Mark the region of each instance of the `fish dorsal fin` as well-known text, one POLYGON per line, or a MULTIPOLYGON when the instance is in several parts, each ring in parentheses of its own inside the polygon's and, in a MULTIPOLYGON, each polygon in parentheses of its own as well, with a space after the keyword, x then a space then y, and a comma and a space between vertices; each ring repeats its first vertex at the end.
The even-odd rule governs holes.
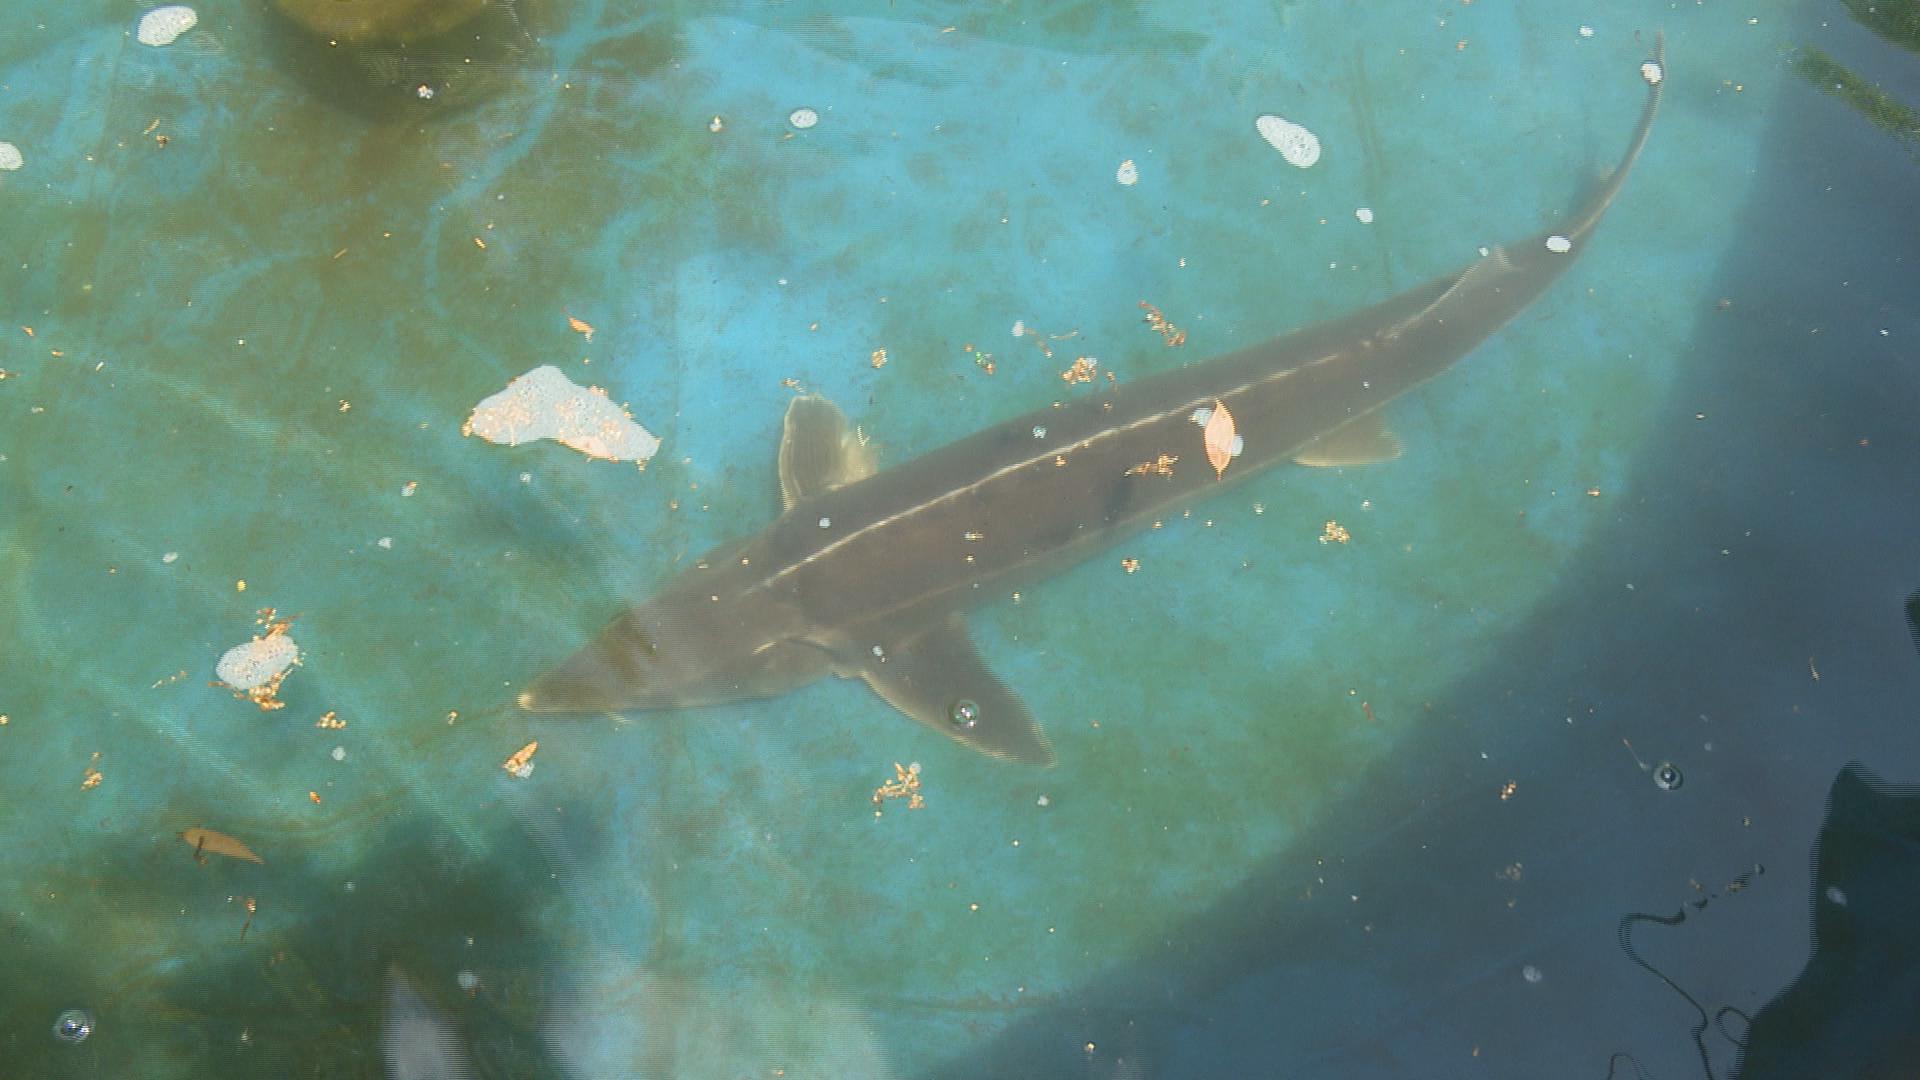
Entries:
POLYGON ((880 640, 855 639, 836 660, 841 674, 860 677, 887 702, 906 715, 976 751, 1004 760, 1051 766, 1055 760, 1051 746, 1024 702, 985 666, 969 636, 962 616, 951 612, 930 622, 870 627, 870 634, 880 640))
POLYGON ((1401 453, 1402 447, 1398 439, 1386 429, 1382 414, 1376 411, 1347 422, 1310 442, 1293 458, 1298 464, 1315 467, 1325 467, 1372 464, 1396 459, 1401 453))
POLYGON ((842 412, 824 397, 809 395, 793 399, 786 413, 778 463, 783 505, 787 509, 806 499, 865 478, 875 473, 874 457, 857 434, 849 430, 842 412))

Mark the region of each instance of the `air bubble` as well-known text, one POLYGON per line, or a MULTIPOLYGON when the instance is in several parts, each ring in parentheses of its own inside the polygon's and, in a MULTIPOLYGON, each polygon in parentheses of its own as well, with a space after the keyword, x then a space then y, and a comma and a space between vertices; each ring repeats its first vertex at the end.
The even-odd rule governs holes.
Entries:
POLYGON ((55 1038, 68 1043, 80 1043, 92 1034, 94 1022, 90 1013, 83 1009, 74 1008, 63 1011, 57 1017, 52 1028, 55 1038))
POLYGON ((1662 762, 1651 769, 1654 782, 1661 790, 1670 791, 1680 788, 1684 781, 1683 775, 1679 769, 1670 762, 1662 762))
POLYGON ((967 699, 961 699, 954 702, 949 709, 949 720, 954 726, 965 729, 970 729, 976 725, 980 716, 980 706, 974 701, 967 699))

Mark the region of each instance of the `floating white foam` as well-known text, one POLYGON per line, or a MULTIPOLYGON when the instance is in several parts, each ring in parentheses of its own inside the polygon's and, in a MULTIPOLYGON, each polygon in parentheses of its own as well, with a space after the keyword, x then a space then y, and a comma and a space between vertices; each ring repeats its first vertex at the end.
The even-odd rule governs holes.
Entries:
POLYGON ((1570 239, 1565 236, 1556 234, 1548 237, 1545 241, 1545 245, 1549 251, 1556 253, 1566 253, 1570 251, 1572 246, 1570 239))
POLYGON ((1374 211, 1369 207, 1362 206, 1355 209, 1355 216, 1358 221, 1363 224, 1371 224, 1374 220, 1374 211))
POLYGON ((9 142, 0 142, 0 170, 10 171, 17 170, 23 166, 24 160, 22 153, 16 145, 9 142))
POLYGON ((1116 172, 1116 181, 1123 186, 1131 186, 1137 183, 1139 179, 1139 173, 1135 162, 1130 158, 1120 163, 1116 172))
POLYGON ((1662 67, 1658 62, 1648 61, 1641 66, 1641 73, 1646 82, 1650 85, 1657 85, 1664 79, 1664 72, 1662 67))
POLYGON ((298 661, 298 646, 286 633, 275 633, 260 637, 227 650, 216 664, 216 674, 220 681, 236 690, 243 692, 266 686, 282 676, 298 661))
POLYGON ((137 38, 141 44, 157 47, 169 45, 197 24, 197 15, 191 8, 183 5, 170 5, 151 10, 142 17, 138 25, 137 38))
POLYGON ((513 446, 540 439, 551 439, 591 457, 620 461, 641 461, 654 456, 661 442, 634 421, 624 408, 608 399, 603 390, 578 386, 554 366, 544 365, 513 379, 506 388, 480 402, 462 428, 463 435, 479 435, 488 441, 513 446))
POLYGON ((1256 128, 1262 137, 1279 152, 1289 163, 1301 168, 1310 167, 1318 161, 1321 153, 1321 145, 1317 137, 1306 128, 1276 115, 1267 114, 1256 118, 1256 128))
POLYGON ((793 110, 789 117, 789 122, 795 129, 802 130, 811 129, 817 125, 820 118, 816 110, 808 107, 803 107, 793 110))

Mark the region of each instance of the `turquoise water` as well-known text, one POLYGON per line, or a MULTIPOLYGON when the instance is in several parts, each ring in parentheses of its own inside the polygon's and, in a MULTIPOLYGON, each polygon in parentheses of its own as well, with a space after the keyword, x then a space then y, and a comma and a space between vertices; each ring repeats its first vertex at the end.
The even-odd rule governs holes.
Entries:
MULTIPOLYGON (((1013 1033, 1050 1049, 1026 1075, 1191 1076, 1209 1054, 1201 996, 1244 983, 1282 1014, 1315 997, 1371 1000, 1392 1029, 1435 993, 1478 997, 1491 1019, 1445 1045, 1447 1075, 1536 1075, 1564 1053, 1590 1071, 1644 1016, 1577 1042, 1571 977, 1521 978, 1544 928, 1503 932, 1394 898, 1393 865, 1458 874, 1485 909, 1541 909, 1567 836, 1498 842, 1469 866, 1426 864, 1422 818, 1468 799, 1488 813, 1603 764, 1623 791, 1652 792, 1618 737, 1654 762, 1695 748, 1685 709, 1562 745, 1594 699, 1463 716, 1449 695, 1535 664, 1516 640, 1591 570, 1594 550, 1671 483, 1646 448, 1718 416, 1683 390, 1765 154, 1770 109, 1809 98, 1784 56, 1814 25, 1707 5, 1376 5, 664 4, 526 0, 424 44, 327 44, 258 4, 204 3, 197 27, 165 48, 137 43, 138 6, 88 2, 17 16, 0 50, 0 134, 25 160, 0 178, 0 601, 8 848, 0 862, 9 961, 0 1049, 18 1076, 919 1076, 966 1070, 1013 1033), (713 545, 757 531, 778 514, 775 450, 785 403, 803 389, 838 401, 888 465, 1076 393, 1060 374, 1080 355, 1124 381, 1215 355, 1380 300, 1545 226, 1618 158, 1646 93, 1638 69, 1658 28, 1668 35, 1669 96, 1639 169, 1571 275, 1457 369, 1391 407, 1405 457, 1374 468, 1278 469, 971 617, 982 652, 1049 730, 1057 768, 996 763, 903 720, 859 682, 831 679, 778 699, 600 720, 529 718, 511 707, 517 689, 713 545), (664 445, 643 470, 544 443, 500 447, 460 433, 473 405, 542 363, 623 403, 664 445), (1331 910, 1351 923, 1290 975, 1235 971, 1192 920, 1224 909, 1277 924, 1331 910), (214 664, 272 608, 302 652, 269 711, 214 683, 214 664), (1312 169, 1291 167, 1254 130, 1264 112, 1307 124, 1326 148, 1312 169), (1480 958, 1446 961, 1369 943, 1413 922, 1480 958), (874 812, 873 790, 915 761, 927 805, 874 812), (199 826, 242 840, 262 862, 196 853, 178 834, 199 826), (88 1009, 94 1030, 77 1044, 51 1034, 62 1009, 88 1009), (1187 332, 1174 349, 1140 319, 1145 301, 1187 332), (452 1032, 458 1061, 393 1057, 452 1032), (537 740, 528 777, 500 765, 537 740)), ((1367 1075, 1364 1025, 1275 1057, 1293 1075, 1367 1075)), ((1680 859, 1627 906, 1682 903, 1690 874, 1732 876, 1747 855, 1699 867, 1680 859)), ((1791 976, 1795 948, 1753 979, 1791 976)))

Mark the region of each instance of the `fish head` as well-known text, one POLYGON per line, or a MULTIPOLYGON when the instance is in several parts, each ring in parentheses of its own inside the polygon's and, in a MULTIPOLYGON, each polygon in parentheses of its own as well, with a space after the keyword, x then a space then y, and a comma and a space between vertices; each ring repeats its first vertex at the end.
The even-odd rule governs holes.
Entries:
POLYGON ((696 570, 654 598, 625 610, 574 655, 532 681, 517 700, 521 710, 536 713, 587 713, 640 711, 709 705, 783 694, 827 675, 831 668, 828 652, 808 642, 798 607, 747 584, 696 570))

